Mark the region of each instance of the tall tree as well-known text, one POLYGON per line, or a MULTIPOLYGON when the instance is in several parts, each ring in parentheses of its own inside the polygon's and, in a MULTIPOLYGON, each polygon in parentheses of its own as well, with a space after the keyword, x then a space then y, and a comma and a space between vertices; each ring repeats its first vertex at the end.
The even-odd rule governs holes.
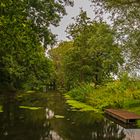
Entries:
POLYGON ((123 63, 123 59, 121 55, 121 50, 118 45, 119 44, 115 43, 115 37, 114 39, 115 32, 104 22, 100 22, 92 21, 87 17, 86 12, 82 11, 81 11, 80 15, 76 18, 76 23, 72 24, 68 27, 68 31, 70 35, 74 41, 74 46, 72 50, 66 55, 66 62, 65 66, 67 74, 69 80, 74 80, 74 82, 93 82, 96 84, 100 84, 110 78, 112 74, 117 74, 118 70, 118 66, 122 64, 123 63), (69 78, 74 78, 72 79, 69 78))
POLYGON ((118 31, 118 38, 117 36, 118 41, 122 43, 122 47, 124 48, 124 52, 127 57, 126 58, 126 68, 128 68, 134 71, 134 69, 139 69, 140 67, 139 61, 140 59, 140 54, 137 52, 140 52, 140 45, 139 41, 140 29, 140 1, 138 0, 91 0, 95 6, 96 7, 98 7, 97 13, 100 14, 103 8, 106 11, 111 13, 111 18, 114 24, 114 28, 118 31))
POLYGON ((55 35, 52 34, 49 27, 51 25, 58 26, 61 19, 66 13, 65 8, 66 5, 73 5, 73 1, 71 0, 25 0, 28 6, 27 9, 28 18, 32 20, 34 24, 33 28, 38 34, 41 42, 43 42, 45 48, 49 44, 53 44, 54 42, 55 35))
MULTIPOLYGON (((140 1, 138 0, 90 0, 93 2, 94 6, 98 6, 100 12, 101 9, 103 9, 111 13, 112 15, 112 19, 118 22, 119 19, 119 24, 124 25, 129 25, 129 28, 131 25, 132 29, 134 25, 140 26, 139 22, 140 20, 140 1)), ((101 11, 100 13, 102 13, 101 11)), ((97 12, 98 14, 98 11, 97 12)))
POLYGON ((49 51, 49 55, 53 62, 55 71, 55 78, 56 84, 58 89, 62 89, 62 88, 64 89, 66 85, 65 86, 66 82, 66 78, 64 69, 65 65, 65 58, 68 52, 69 53, 70 51, 73 47, 73 42, 71 41, 63 41, 65 42, 61 42, 58 46, 59 47, 53 48, 50 50, 49 51))
POLYGON ((50 77, 51 63, 45 55, 45 48, 46 46, 51 44, 54 40, 53 36, 49 29, 50 24, 57 25, 61 18, 64 13, 65 15, 64 3, 67 1, 60 1, 48 0, 50 1, 42 0, 1 0, 0 5, 0 81, 1 85, 8 85, 13 87, 18 88, 28 81, 33 83, 38 82, 44 83, 48 81, 50 77), (41 44, 42 42, 45 47, 43 48, 41 44))
POLYGON ((61 19, 66 13, 65 9, 65 5, 73 5, 73 2, 70 0, 17 0, 19 1, 13 0, 1 0, 0 10, 1 12, 1 16, 3 15, 7 16, 16 17, 18 11, 19 12, 20 10, 20 14, 24 15, 24 17, 27 21, 28 19, 32 22, 32 26, 29 28, 33 28, 37 35, 38 33, 39 39, 42 42, 46 48, 48 44, 52 44, 54 41, 54 37, 56 36, 52 34, 49 27, 51 25, 58 26, 59 22, 61 19))

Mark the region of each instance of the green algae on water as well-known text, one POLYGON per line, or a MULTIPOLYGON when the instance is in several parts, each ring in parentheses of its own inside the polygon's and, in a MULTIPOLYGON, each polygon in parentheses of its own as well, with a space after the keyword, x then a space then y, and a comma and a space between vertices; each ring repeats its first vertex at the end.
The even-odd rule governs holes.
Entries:
POLYGON ((25 109, 36 110, 43 108, 41 107, 36 107, 24 106, 20 106, 19 108, 25 109))
POLYGON ((100 111, 96 109, 91 106, 86 104, 79 101, 73 100, 69 95, 65 94, 64 95, 67 101, 65 102, 71 106, 72 111, 93 111, 99 113, 97 112, 101 112, 100 111))
POLYGON ((55 115, 55 118, 59 119, 63 119, 65 117, 60 115, 55 115))
POLYGON ((77 109, 79 111, 91 111, 100 112, 98 110, 89 105, 87 105, 81 102, 75 100, 69 99, 65 102, 67 103, 71 106, 72 110, 76 111, 74 110, 77 109))
POLYGON ((0 105, 0 112, 3 112, 3 106, 0 105))

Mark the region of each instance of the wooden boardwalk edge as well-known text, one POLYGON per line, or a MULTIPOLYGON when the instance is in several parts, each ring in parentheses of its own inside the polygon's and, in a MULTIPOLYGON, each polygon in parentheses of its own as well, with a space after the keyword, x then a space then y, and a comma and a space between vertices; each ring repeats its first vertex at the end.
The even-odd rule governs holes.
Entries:
POLYGON ((125 123, 133 123, 137 121, 135 120, 140 120, 140 115, 135 114, 135 113, 124 110, 118 109, 105 109, 105 113, 113 117, 114 118, 115 118, 125 123))

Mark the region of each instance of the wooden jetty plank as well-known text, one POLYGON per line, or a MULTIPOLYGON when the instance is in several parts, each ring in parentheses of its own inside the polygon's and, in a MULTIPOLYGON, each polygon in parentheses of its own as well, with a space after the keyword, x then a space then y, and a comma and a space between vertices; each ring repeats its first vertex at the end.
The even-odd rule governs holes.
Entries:
POLYGON ((126 123, 135 122, 135 121, 140 119, 140 115, 138 115, 134 113, 124 110, 118 109, 106 109, 105 112, 106 113, 111 116, 126 123))
POLYGON ((139 128, 136 123, 127 123, 117 119, 116 118, 111 116, 107 114, 105 114, 105 117, 110 120, 114 122, 116 124, 117 124, 126 129, 139 129, 139 128))

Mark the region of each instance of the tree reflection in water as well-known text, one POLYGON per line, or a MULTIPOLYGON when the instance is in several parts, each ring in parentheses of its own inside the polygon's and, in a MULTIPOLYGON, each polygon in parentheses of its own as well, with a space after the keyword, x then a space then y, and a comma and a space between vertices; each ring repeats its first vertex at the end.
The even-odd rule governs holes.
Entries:
MULTIPOLYGON (((126 136, 123 128, 122 130, 120 126, 113 123, 105 118, 100 114, 96 114, 92 112, 82 112, 84 113, 78 112, 76 112, 71 115, 71 117, 69 113, 69 118, 70 122, 69 123, 65 122, 64 126, 67 127, 61 135, 66 135, 64 136, 70 138, 70 140, 123 140, 126 136)), ((56 129, 59 130, 62 128, 62 122, 61 124, 61 128, 58 128, 56 129)), ((58 125, 56 126, 58 127, 58 125)))
MULTIPOLYGON (((0 113, 0 140, 127 140, 127 138, 133 140, 132 138, 136 138, 135 130, 133 131, 127 130, 112 122, 100 114, 96 114, 92 112, 87 112, 71 111, 69 107, 65 102, 64 98, 59 94, 48 94, 48 102, 43 106, 47 106, 45 108, 37 110, 21 109, 19 107, 19 102, 18 102, 10 97, 5 97, 0 98, 0 103, 3 107, 3 112, 0 113), (64 118, 59 118, 53 117, 56 115, 64 116, 64 118)), ((137 133, 138 134, 140 134, 139 129, 137 133)))
POLYGON ((123 140, 126 136, 124 132, 124 129, 120 129, 120 126, 113 123, 105 119, 101 122, 96 124, 98 125, 97 126, 95 130, 93 130, 92 135, 92 139, 97 140, 123 140), (101 127, 102 125, 102 129, 101 127))
POLYGON ((20 109, 19 107, 19 103, 13 98, 6 96, 5 96, 3 101, 1 103, 3 107, 3 111, 4 112, 0 113, 0 140, 41 140, 39 139, 45 140, 45 139, 50 133, 50 123, 46 120, 45 111, 44 109, 32 111, 27 109, 20 109))

